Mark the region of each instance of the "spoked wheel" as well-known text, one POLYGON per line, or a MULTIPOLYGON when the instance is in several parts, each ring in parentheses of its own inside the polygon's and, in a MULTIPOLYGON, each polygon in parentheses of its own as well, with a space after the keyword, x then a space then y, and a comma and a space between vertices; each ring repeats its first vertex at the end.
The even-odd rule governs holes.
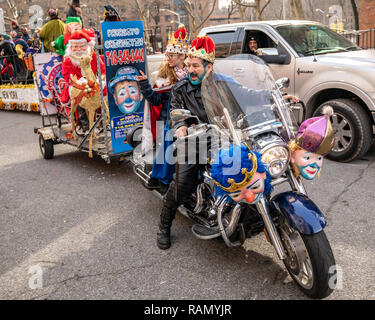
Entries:
POLYGON ((335 263, 334 257, 329 243, 323 231, 313 235, 304 235, 289 227, 284 221, 279 228, 280 236, 283 245, 287 256, 284 263, 290 275, 304 293, 311 298, 324 298, 331 294, 334 288, 334 284, 330 281, 335 275, 336 270, 334 269, 335 263))
POLYGON ((52 139, 43 140, 45 139, 43 137, 40 133, 39 135, 39 144, 42 155, 46 160, 52 159, 54 155, 54 144, 52 139))
POLYGON ((87 128, 83 128, 83 127, 80 122, 78 122, 75 127, 74 129, 77 136, 82 137, 84 137, 87 131, 85 129, 87 128))

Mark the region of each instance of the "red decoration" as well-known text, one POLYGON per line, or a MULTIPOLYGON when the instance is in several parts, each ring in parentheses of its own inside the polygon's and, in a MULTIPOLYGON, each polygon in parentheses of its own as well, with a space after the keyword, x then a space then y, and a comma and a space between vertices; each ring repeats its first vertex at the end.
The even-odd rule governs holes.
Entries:
POLYGON ((210 37, 206 36, 202 36, 204 37, 199 37, 193 40, 191 48, 195 47, 197 51, 203 47, 207 54, 213 53, 214 49, 215 49, 215 45, 213 41, 210 37))
POLYGON ((87 42, 90 42, 91 40, 91 39, 88 34, 82 31, 78 31, 74 32, 71 36, 70 40, 77 40, 86 39, 87 42))
POLYGON ((178 39, 180 37, 181 39, 185 39, 186 37, 187 32, 185 28, 186 27, 181 26, 183 27, 178 28, 176 32, 174 34, 175 39, 178 39))

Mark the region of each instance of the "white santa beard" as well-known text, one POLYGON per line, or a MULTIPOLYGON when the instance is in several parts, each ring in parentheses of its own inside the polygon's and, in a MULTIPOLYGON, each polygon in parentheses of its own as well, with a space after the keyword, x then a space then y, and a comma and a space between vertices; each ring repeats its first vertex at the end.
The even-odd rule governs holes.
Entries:
POLYGON ((77 53, 81 54, 80 56, 75 54, 71 51, 70 44, 68 44, 66 49, 64 57, 69 57, 73 65, 78 66, 80 66, 81 62, 80 61, 80 57, 83 56, 89 55, 91 53, 90 46, 89 48, 88 46, 86 51, 78 51, 77 53))

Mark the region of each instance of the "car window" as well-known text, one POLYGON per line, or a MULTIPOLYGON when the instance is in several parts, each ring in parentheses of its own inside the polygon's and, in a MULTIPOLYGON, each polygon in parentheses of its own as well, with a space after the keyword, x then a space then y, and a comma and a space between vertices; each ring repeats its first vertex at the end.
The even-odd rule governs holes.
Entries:
POLYGON ((267 54, 270 54, 277 55, 277 44, 265 33, 261 31, 257 30, 248 30, 247 29, 246 34, 244 41, 242 53, 246 54, 247 53, 253 53, 250 49, 250 48, 249 44, 250 40, 255 40, 257 43, 257 47, 262 51, 267 54))
POLYGON ((214 41, 215 45, 215 57, 218 58, 225 58, 229 56, 230 55, 232 42, 234 39, 235 33, 236 35, 235 31, 231 31, 227 32, 211 33, 206 34, 214 41))
POLYGON ((310 56, 316 54, 322 54, 336 52, 342 52, 356 50, 360 50, 360 48, 339 34, 322 26, 314 25, 287 25, 277 27, 278 31, 295 50, 299 56, 310 56))

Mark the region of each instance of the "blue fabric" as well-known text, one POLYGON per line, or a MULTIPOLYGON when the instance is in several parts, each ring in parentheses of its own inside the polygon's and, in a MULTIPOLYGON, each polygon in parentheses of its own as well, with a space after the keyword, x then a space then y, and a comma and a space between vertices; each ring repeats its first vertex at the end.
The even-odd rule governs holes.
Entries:
POLYGON ((173 179, 173 175, 175 172, 175 161, 173 161, 173 152, 174 148, 171 147, 174 141, 174 131, 170 129, 169 123, 169 114, 170 108, 168 102, 167 119, 164 128, 163 139, 155 159, 152 171, 152 177, 158 179, 165 184, 169 184, 173 179))

